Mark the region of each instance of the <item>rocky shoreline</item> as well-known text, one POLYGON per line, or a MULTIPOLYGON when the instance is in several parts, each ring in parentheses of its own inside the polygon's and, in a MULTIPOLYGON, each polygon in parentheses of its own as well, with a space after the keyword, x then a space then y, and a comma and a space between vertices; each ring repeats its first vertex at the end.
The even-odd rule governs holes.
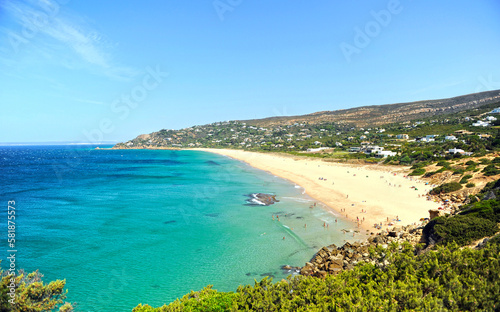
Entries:
MULTIPOLYGON (((384 266, 388 264, 387 260, 381 259, 370 253, 370 247, 375 247, 388 248, 388 245, 395 242, 401 244, 405 242, 415 245, 422 242, 422 231, 424 226, 409 225, 397 228, 391 231, 370 237, 365 242, 345 243, 341 248, 333 244, 329 246, 324 247, 317 252, 310 261, 305 264, 300 270, 300 274, 306 276, 314 276, 324 278, 330 274, 336 275, 342 271, 352 269, 357 263, 366 262, 384 266)), ((283 266, 282 269, 296 269, 288 266, 283 266)))

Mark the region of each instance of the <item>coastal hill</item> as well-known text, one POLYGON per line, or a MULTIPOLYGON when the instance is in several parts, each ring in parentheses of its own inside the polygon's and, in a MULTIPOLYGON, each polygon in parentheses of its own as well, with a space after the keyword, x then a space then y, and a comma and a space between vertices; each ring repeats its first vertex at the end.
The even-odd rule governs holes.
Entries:
POLYGON ((131 140, 117 144, 114 148, 184 148, 188 147, 239 148, 258 150, 289 151, 304 151, 320 144, 324 146, 343 146, 344 151, 353 146, 358 146, 361 141, 369 141, 378 144, 383 132, 385 138, 391 138, 403 133, 411 136, 426 135, 447 135, 463 127, 472 129, 474 120, 480 120, 483 115, 500 106, 500 90, 496 90, 460 96, 446 99, 384 105, 367 106, 333 111, 325 111, 299 116, 273 117, 261 119, 215 122, 211 124, 194 126, 178 130, 165 129, 149 134, 143 134, 131 140), (429 127, 426 133, 422 127, 429 127))
POLYGON ((323 123, 332 122, 349 124, 361 127, 382 125, 392 123, 408 121, 439 115, 461 112, 462 111, 480 107, 500 100, 500 90, 496 90, 459 96, 447 99, 429 100, 413 102, 392 104, 367 106, 331 111, 325 111, 299 116, 294 116, 272 117, 261 119, 256 119, 241 121, 249 124, 263 127, 274 126, 280 126, 298 123, 318 124, 323 123))

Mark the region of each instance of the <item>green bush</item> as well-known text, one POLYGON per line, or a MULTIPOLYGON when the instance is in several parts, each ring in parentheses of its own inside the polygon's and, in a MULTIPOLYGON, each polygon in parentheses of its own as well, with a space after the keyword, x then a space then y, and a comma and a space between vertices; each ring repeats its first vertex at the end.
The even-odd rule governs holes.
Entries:
POLYGON ((459 213, 462 215, 477 217, 490 220, 496 223, 500 223, 500 202, 495 199, 488 199, 490 200, 485 200, 467 206, 459 213))
POLYGON ((489 159, 485 158, 481 158, 480 160, 479 158, 479 162, 482 164, 490 164, 491 162, 489 159))
POLYGON ((485 176, 491 176, 495 175, 500 174, 500 170, 499 170, 494 166, 496 165, 491 164, 487 166, 481 171, 483 172, 485 176))
POLYGON ((500 157, 495 157, 491 162, 494 164, 496 164, 500 163, 500 157))
POLYGON ((465 170, 461 168, 453 167, 455 168, 452 168, 454 176, 455 175, 461 175, 465 173, 465 170))
POLYGON ((409 176, 419 176, 424 174, 425 172, 426 174, 426 170, 422 168, 418 168, 414 170, 412 170, 414 171, 410 173, 409 176))
POLYGON ((469 188, 475 187, 475 184, 471 182, 470 182, 466 184, 466 187, 469 188))
POLYGON ((451 166, 451 163, 447 161, 443 160, 441 160, 435 165, 448 168, 451 166))
POLYGON ((466 162, 465 165, 470 166, 475 166, 477 163, 471 160, 470 160, 466 162))
POLYGON ((27 274, 22 269, 14 276, 6 274, 8 273, 0 270, 0 311, 11 311, 15 312, 28 311, 52 311, 67 312, 73 311, 72 304, 64 302, 67 293, 64 289, 66 280, 59 280, 53 281, 47 284, 42 281, 43 275, 37 271, 27 274), (9 301, 11 298, 8 294, 10 289, 8 287, 12 282, 15 286, 15 298, 13 306, 9 301))
POLYGON ((469 174, 464 176, 463 176, 460 181, 459 183, 461 184, 465 184, 469 181, 467 180, 473 177, 473 176, 469 174))
POLYGON ((451 217, 439 217, 434 219, 426 225, 425 230, 427 236, 432 238, 436 242, 444 244, 454 242, 461 246, 467 245, 473 241, 487 236, 491 236, 498 231, 498 226, 496 222, 476 216, 471 214, 472 215, 458 215, 451 217))
POLYGON ((443 193, 448 193, 456 191, 461 189, 462 187, 460 183, 456 182, 452 182, 448 183, 445 183, 431 190, 431 194, 435 195, 443 193))

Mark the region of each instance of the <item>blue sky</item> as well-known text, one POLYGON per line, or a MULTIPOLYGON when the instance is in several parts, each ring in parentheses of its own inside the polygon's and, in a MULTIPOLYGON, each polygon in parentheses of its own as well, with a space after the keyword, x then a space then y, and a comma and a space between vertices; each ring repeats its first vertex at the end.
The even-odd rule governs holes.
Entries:
POLYGON ((361 106, 443 98, 500 88, 500 4, 497 0, 473 1, 325 1, 245 0, 147 1, 0 0, 0 98, 1 107, 0 142, 93 141, 122 141, 165 128, 174 129, 225 120, 247 119, 286 115, 296 115, 361 106))

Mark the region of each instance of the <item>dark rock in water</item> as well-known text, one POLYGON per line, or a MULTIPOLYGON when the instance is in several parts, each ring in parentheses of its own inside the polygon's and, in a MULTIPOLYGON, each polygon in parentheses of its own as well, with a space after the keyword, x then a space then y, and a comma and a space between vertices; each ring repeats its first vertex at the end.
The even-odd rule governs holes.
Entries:
POLYGON ((157 289, 161 287, 158 285, 152 285, 151 287, 157 289))
POLYGON ((219 166, 220 166, 220 164, 214 161, 206 161, 205 163, 210 165, 219 166))
POLYGON ((274 204, 275 202, 279 202, 280 201, 276 199, 276 195, 261 193, 254 193, 246 196, 250 197, 247 201, 248 204, 253 205, 261 205, 268 206, 274 204))
POLYGON ((253 274, 249 272, 249 273, 244 274, 247 276, 251 276, 253 274))
POLYGON ((281 269, 284 270, 291 270, 292 268, 292 267, 288 265, 285 265, 281 266, 281 269))
POLYGON ((296 219, 303 219, 303 217, 299 216, 297 216, 296 219))
POLYGON ((209 214, 205 214, 205 216, 213 217, 217 217, 221 214, 217 213, 207 213, 209 214))
POLYGON ((263 273, 259 275, 261 276, 266 277, 264 276, 274 277, 272 273, 273 272, 266 272, 268 273, 263 273))
POLYGON ((176 220, 171 220, 163 222, 165 224, 166 224, 176 223, 176 220))

